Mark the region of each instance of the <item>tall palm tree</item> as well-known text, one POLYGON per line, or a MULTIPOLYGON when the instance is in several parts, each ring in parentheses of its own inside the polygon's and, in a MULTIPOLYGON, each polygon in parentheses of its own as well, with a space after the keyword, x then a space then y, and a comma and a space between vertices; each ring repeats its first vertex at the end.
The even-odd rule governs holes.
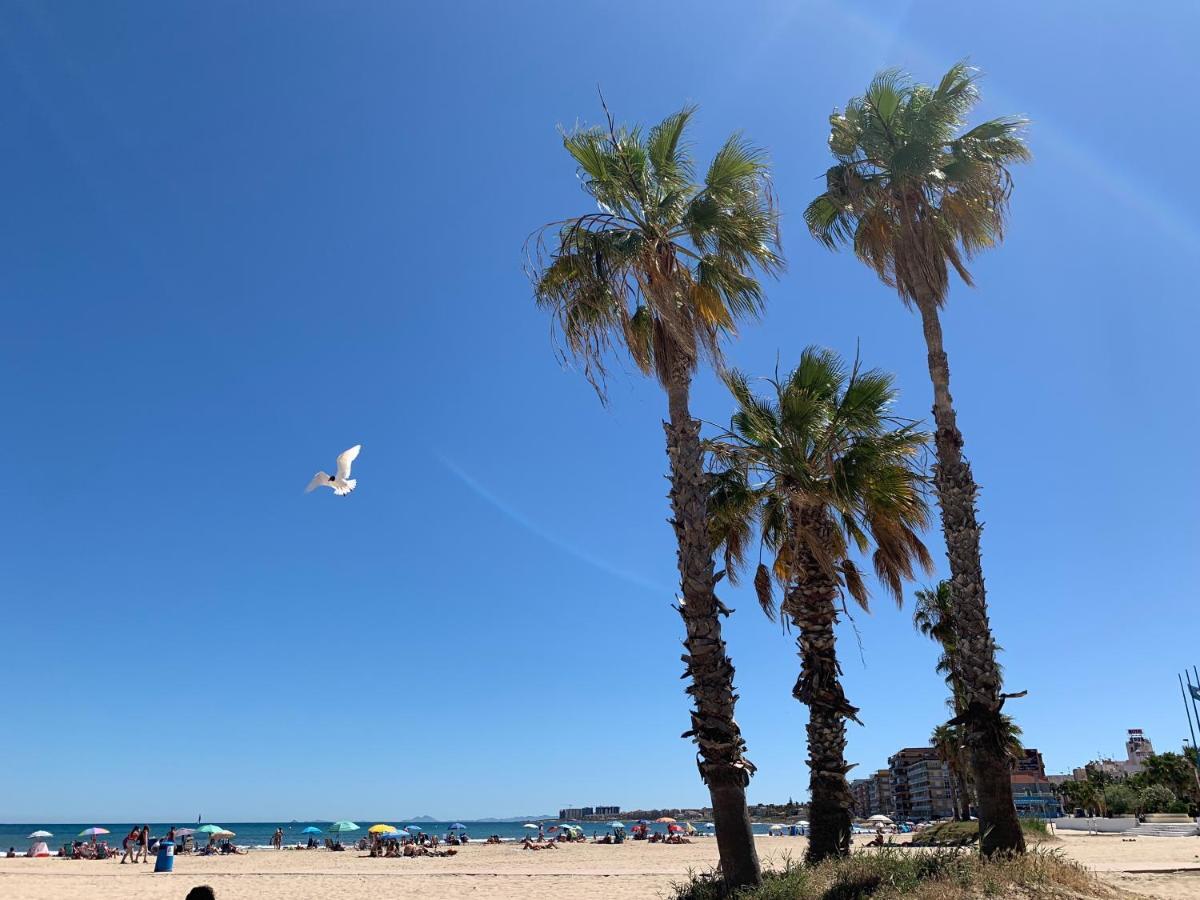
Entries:
MULTIPOLYGON (((947 704, 957 719, 964 711, 963 689, 955 668, 953 616, 953 601, 950 582, 942 579, 936 586, 916 591, 913 623, 919 632, 939 644, 942 650, 935 668, 944 678, 951 691, 947 704)), ((970 818, 971 796, 969 788, 968 762, 961 729, 955 724, 946 724, 935 729, 934 735, 947 741, 947 750, 951 745, 954 749, 953 759, 946 760, 951 771, 961 808, 960 819, 965 822, 970 818)), ((934 746, 938 747, 938 741, 934 739, 934 746)))
POLYGON ((963 756, 959 729, 955 725, 943 724, 935 727, 930 737, 930 742, 942 762, 946 764, 951 780, 952 802, 955 820, 966 821, 969 817, 969 798, 966 792, 964 776, 962 766, 963 756))
POLYGON ((792 694, 810 709, 807 729, 811 800, 808 862, 849 854, 852 799, 846 779, 846 719, 858 719, 842 688, 835 639, 839 600, 848 594, 865 609, 869 593, 854 556, 871 552, 876 576, 899 602, 903 581, 913 577, 915 566, 929 568, 933 564, 918 534, 930 520, 919 459, 927 437, 912 424, 894 419, 888 411, 896 395, 891 376, 878 371, 849 370, 833 352, 811 347, 804 351, 798 367, 782 380, 767 380, 772 389, 766 398, 754 394, 745 376, 733 371, 724 377, 737 403, 728 435, 710 444, 715 468, 711 522, 713 546, 725 550, 726 570, 733 578, 755 539, 774 557, 772 569, 760 562, 754 578, 761 607, 773 619, 776 611, 771 575, 783 591, 777 610, 797 629, 801 670, 792 694))
POLYGON ((1024 843, 1011 793, 1000 719, 1004 698, 986 604, 975 503, 978 489, 963 451, 963 438, 957 427, 939 313, 947 298, 952 269, 967 285, 972 283, 966 263, 975 253, 1001 241, 1011 189, 1010 166, 1030 158, 1021 134, 1026 122, 1018 118, 996 118, 965 131, 965 118, 979 100, 976 71, 957 63, 935 87, 917 84, 896 70, 877 74, 865 94, 831 117, 830 147, 837 163, 826 172, 826 190, 808 206, 805 215, 810 232, 829 247, 851 243, 857 256, 898 292, 906 306, 915 305, 921 317, 934 393, 936 465, 935 477, 952 578, 959 668, 965 694, 965 735, 978 788, 983 854, 1024 851, 1024 843))
POLYGON ((734 669, 722 638, 721 617, 729 612, 715 594, 716 577, 707 531, 708 480, 697 422, 689 407, 691 381, 702 360, 719 361, 721 337, 733 334, 736 320, 756 317, 764 303, 757 275, 777 273, 783 264, 778 241, 778 217, 769 187, 769 168, 765 154, 735 133, 719 148, 702 177, 698 177, 684 137, 695 109, 687 107, 645 132, 635 127, 582 128, 564 135, 564 146, 578 165, 579 178, 599 209, 546 226, 536 236, 535 291, 538 304, 551 313, 566 353, 581 363, 586 375, 603 397, 606 358, 615 345, 623 347, 645 375, 653 373, 667 394, 669 420, 664 423, 671 484, 670 499, 682 595, 677 606, 685 625, 687 691, 695 703, 687 736, 697 742, 700 775, 710 791, 724 881, 731 888, 759 883, 760 873, 744 793, 754 768, 744 755, 745 743, 735 719, 734 669))

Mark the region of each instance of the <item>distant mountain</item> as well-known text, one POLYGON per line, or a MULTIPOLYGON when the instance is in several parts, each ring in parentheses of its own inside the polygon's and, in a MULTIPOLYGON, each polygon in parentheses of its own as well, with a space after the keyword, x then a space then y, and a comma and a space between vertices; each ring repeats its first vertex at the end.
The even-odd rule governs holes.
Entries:
POLYGON ((406 821, 414 822, 436 822, 441 820, 428 815, 420 815, 407 818, 406 821))

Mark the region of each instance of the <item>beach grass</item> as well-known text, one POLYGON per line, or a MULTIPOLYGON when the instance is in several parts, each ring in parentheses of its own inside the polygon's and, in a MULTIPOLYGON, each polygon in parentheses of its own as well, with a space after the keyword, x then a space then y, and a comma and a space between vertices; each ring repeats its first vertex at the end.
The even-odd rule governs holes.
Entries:
POLYGON ((920 898, 924 900, 977 900, 981 898, 1019 898, 1023 900, 1115 900, 1129 896, 1101 882, 1088 869, 1057 851, 1037 849, 1020 856, 985 860, 976 853, 950 848, 915 850, 884 847, 877 851, 863 851, 841 860, 830 860, 812 868, 786 858, 781 866, 764 871, 762 886, 726 895, 721 880, 715 873, 694 874, 688 881, 675 884, 671 900, 880 900, 896 898, 920 898))
MULTIPOLYGON (((964 846, 978 842, 979 833, 977 821, 960 822, 953 821, 940 823, 914 834, 911 842, 912 846, 927 847, 949 847, 964 846)), ((1020 824, 1028 842, 1046 843, 1056 840, 1050 834, 1045 822, 1037 819, 1023 819, 1020 824)))

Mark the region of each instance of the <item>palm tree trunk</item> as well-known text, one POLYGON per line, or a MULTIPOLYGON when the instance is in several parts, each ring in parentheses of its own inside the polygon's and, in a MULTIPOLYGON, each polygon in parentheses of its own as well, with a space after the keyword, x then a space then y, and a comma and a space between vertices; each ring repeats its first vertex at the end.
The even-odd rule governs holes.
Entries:
POLYGON ((959 758, 956 765, 955 775, 958 786, 958 790, 961 801, 961 812, 960 821, 970 821, 971 797, 965 771, 965 760, 961 751, 957 751, 959 758))
POLYGON ((689 406, 691 373, 683 363, 673 365, 667 387, 670 421, 664 423, 667 453, 670 465, 672 520, 678 543, 678 561, 682 595, 677 608, 685 622, 685 677, 692 679, 687 691, 694 701, 690 730, 683 737, 692 737, 699 748, 697 762, 703 782, 709 787, 723 879, 728 890, 760 884, 761 874, 744 792, 755 767, 744 757, 745 743, 735 719, 734 669, 722 637, 721 616, 730 612, 715 595, 715 574, 707 527, 707 476, 704 469, 699 422, 691 417, 689 406))
POLYGON ((982 854, 989 856, 1004 852, 1024 852, 1025 844, 1012 796, 1010 773, 1003 740, 1001 681, 987 610, 980 550, 980 531, 975 506, 978 488, 963 453, 963 438, 957 427, 949 383, 948 359, 944 350, 937 304, 932 296, 917 297, 928 353, 928 366, 934 390, 935 445, 937 456, 935 479, 951 572, 955 634, 954 662, 962 683, 965 705, 962 721, 977 793, 982 854))
POLYGON ((958 786, 956 765, 951 757, 943 757, 939 752, 939 757, 947 766, 950 782, 952 812, 953 820, 962 821, 959 789, 958 786))
MULTIPOLYGON (((848 703, 839 679, 841 672, 836 653, 836 634, 838 585, 804 546, 796 540, 796 571, 782 608, 799 632, 797 640, 801 662, 801 672, 792 694, 809 708, 807 732, 811 803, 809 836, 806 863, 816 864, 827 858, 848 856, 850 851, 853 798, 846 777, 850 767, 845 762, 846 718, 856 718, 857 709, 848 703)), ((833 525, 822 511, 805 510, 794 514, 800 516, 811 534, 830 543, 833 525)))

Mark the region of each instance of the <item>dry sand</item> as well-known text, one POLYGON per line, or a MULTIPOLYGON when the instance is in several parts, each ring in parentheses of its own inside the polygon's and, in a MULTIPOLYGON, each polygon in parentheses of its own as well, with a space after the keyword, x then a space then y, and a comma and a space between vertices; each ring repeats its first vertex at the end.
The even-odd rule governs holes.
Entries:
MULTIPOLYGON (((192 885, 211 884, 220 900, 384 900, 413 897, 431 900, 516 900, 577 900, 652 898, 666 894, 672 882, 684 879, 689 870, 706 870, 716 862, 715 840, 701 839, 689 845, 663 845, 629 841, 622 845, 570 845, 554 851, 527 852, 513 845, 470 845, 453 858, 370 859, 353 852, 259 850, 237 857, 178 857, 173 874, 152 875, 152 865, 122 866, 116 861, 88 861, 0 859, 0 898, 7 900, 182 900, 192 885)), ((1061 840, 1051 846, 1089 866, 1128 891, 1171 900, 1200 897, 1200 838, 1143 838, 1131 843, 1114 836, 1060 834, 1061 840)), ((778 863, 786 856, 803 857, 804 838, 758 838, 763 864, 778 863)))

